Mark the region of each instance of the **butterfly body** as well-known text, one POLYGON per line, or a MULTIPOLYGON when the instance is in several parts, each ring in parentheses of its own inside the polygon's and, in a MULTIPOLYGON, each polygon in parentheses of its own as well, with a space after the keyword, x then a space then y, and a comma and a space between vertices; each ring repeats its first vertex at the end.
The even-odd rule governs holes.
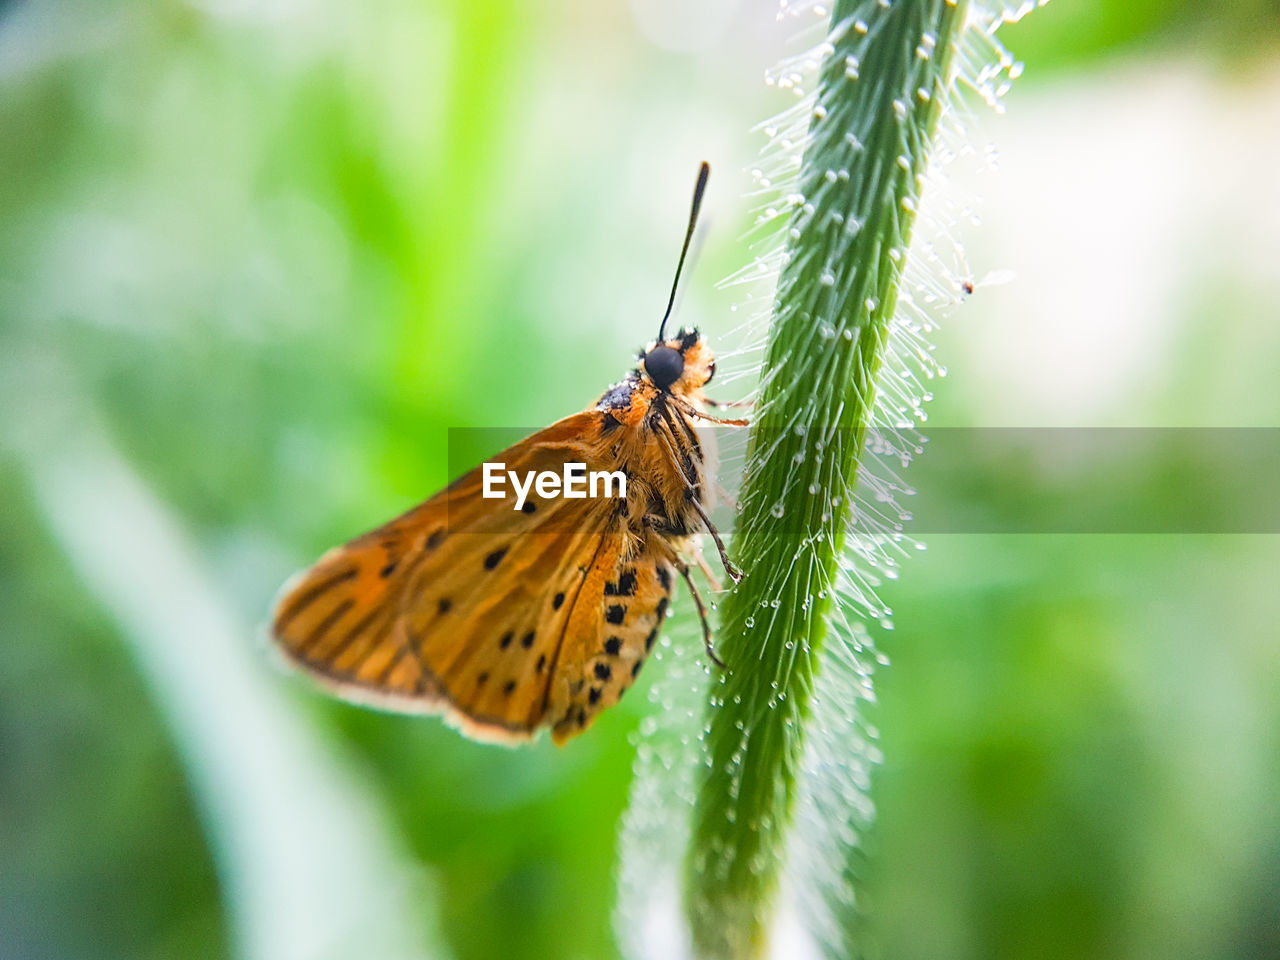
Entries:
MULTIPOLYGON (((532 492, 522 500, 511 487, 494 496, 478 466, 415 509, 325 555, 285 589, 275 611, 271 633, 284 656, 342 697, 395 711, 438 713, 474 739, 505 743, 526 742, 547 726, 558 744, 580 733, 630 688, 660 634, 678 573, 685 581, 701 614, 708 653, 714 660, 705 610, 685 558, 698 558, 691 537, 702 530, 712 534, 730 575, 737 576, 707 515, 708 450, 694 429, 696 420, 743 425, 707 415, 703 388, 715 372, 714 356, 704 337, 692 330, 664 339, 665 317, 657 339, 646 347, 635 369, 605 392, 594 406, 533 434, 492 458, 520 476, 561 472, 569 462, 584 464, 587 471, 620 472, 626 479, 625 496, 572 498, 532 492)), ((707 174, 703 164, 681 260, 683 265, 707 174)))
POLYGON ((628 478, 626 499, 568 499, 531 495, 520 510, 513 509, 514 491, 506 499, 485 499, 479 467, 412 511, 330 553, 287 590, 277 607, 272 633, 287 657, 343 697, 394 710, 441 713, 472 738, 501 742, 528 740, 542 727, 550 727, 558 744, 579 733, 629 689, 656 641, 668 610, 677 573, 687 577, 691 537, 705 517, 707 456, 693 424, 703 407, 702 387, 714 370, 714 359, 702 335, 683 332, 664 344, 685 359, 680 378, 660 388, 642 366, 604 393, 594 407, 553 424, 492 458, 524 471, 557 470, 567 461, 585 462, 587 469, 621 470, 628 478))

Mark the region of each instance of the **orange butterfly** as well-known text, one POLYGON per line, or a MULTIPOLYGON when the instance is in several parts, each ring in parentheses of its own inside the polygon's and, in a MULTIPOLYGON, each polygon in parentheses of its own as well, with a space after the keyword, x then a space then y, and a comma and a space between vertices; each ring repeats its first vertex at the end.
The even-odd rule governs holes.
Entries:
POLYGON ((287 657, 339 696, 396 711, 440 713, 468 737, 502 743, 526 741, 545 725, 558 745, 585 730, 600 711, 615 703, 632 684, 662 627, 677 572, 685 579, 699 611, 708 653, 716 663, 704 605, 692 580, 687 556, 701 563, 691 536, 702 529, 712 534, 729 576, 739 579, 707 514, 706 455, 693 426, 696 420, 740 426, 747 421, 714 418, 703 411, 703 389, 715 371, 714 356, 696 329, 663 338, 709 174, 706 163, 700 169, 675 281, 657 337, 628 376, 605 392, 591 409, 565 418, 493 457, 514 474, 528 476, 580 462, 590 471, 620 471, 626 478, 625 497, 566 498, 528 487, 523 502, 513 489, 500 500, 486 495, 484 472, 479 466, 424 503, 379 528, 325 554, 316 565, 288 585, 275 610, 272 635, 287 657))

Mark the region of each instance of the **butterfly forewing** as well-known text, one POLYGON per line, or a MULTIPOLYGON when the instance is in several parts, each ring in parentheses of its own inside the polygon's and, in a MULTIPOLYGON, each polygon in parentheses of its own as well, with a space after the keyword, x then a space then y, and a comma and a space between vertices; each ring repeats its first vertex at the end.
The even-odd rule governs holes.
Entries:
MULTIPOLYGON (((482 497, 482 476, 478 468, 412 511, 328 554, 285 593, 277 608, 273 634, 289 656, 345 697, 393 709, 443 712, 469 735, 500 741, 527 739, 540 725, 559 723, 582 686, 581 664, 560 655, 567 636, 574 651, 598 642, 602 598, 620 546, 616 502, 600 499, 532 498, 524 510, 513 510, 513 502, 482 497)), ((565 460, 598 463, 601 414, 591 411, 558 422, 496 456, 514 471, 558 470, 565 460)))

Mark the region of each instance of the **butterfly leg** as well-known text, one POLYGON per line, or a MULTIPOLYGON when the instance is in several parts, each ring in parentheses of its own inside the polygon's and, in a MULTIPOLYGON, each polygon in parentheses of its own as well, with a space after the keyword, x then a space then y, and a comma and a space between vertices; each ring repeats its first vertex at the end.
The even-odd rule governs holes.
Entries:
POLYGON ((717 479, 714 486, 717 500, 725 503, 733 509, 737 513, 741 512, 741 503, 729 493, 717 479))
MULTIPOLYGON (((721 560, 726 572, 735 584, 741 580, 742 574, 729 560, 723 540, 708 514, 692 478, 685 472, 685 499, 692 506, 716 544, 721 560)), ((675 432, 669 413, 667 421, 669 432, 658 431, 657 435, 666 448, 673 464, 681 464, 681 457, 677 454, 669 433, 674 436, 675 432)), ((680 404, 692 411, 692 407, 677 398, 673 398, 680 404)))
POLYGON ((736 585, 742 578, 742 573, 728 558, 727 551, 722 538, 718 530, 712 522, 700 500, 695 496, 689 496, 689 500, 698 514, 717 547, 722 564, 726 572, 736 585))
POLYGON ((690 403, 678 397, 668 395, 668 401, 687 416, 715 424, 740 427, 749 425, 749 421, 745 419, 725 419, 712 416, 699 410, 690 403))
POLYGON ((673 563, 685 581, 696 606, 701 621, 705 649, 710 660, 722 669, 726 669, 726 665, 715 652, 712 640, 712 633, 703 599, 692 577, 689 565, 678 557, 673 557, 673 563))
POLYGON ((691 540, 689 552, 697 566, 702 572, 715 592, 720 592, 724 589, 722 584, 706 560, 700 546, 696 540, 691 540))
POLYGON ((699 411, 695 411, 692 415, 701 420, 720 425, 725 425, 739 427, 743 427, 748 426, 750 421, 743 419, 727 419, 710 416, 699 411))

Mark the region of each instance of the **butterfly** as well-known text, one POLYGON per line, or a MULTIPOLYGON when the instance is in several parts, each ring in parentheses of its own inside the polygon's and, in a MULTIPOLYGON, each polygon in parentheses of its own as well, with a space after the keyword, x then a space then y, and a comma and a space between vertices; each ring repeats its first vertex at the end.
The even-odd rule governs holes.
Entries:
POLYGON ((344 699, 394 711, 436 713, 472 739, 509 744, 528 741, 547 726, 558 746, 581 733, 632 685, 662 629, 677 574, 684 580, 698 609, 708 656, 716 662, 705 605, 691 576, 691 558, 716 583, 696 547, 695 533, 710 533, 728 575, 740 579, 709 516, 708 454, 694 427, 698 421, 744 427, 747 421, 710 416, 703 389, 715 373, 715 357, 704 336, 692 329, 664 336, 710 172, 701 164, 681 254, 658 336, 640 354, 638 364, 591 407, 538 431, 492 458, 516 476, 560 471, 569 461, 626 477, 626 496, 569 498, 531 488, 522 503, 510 485, 506 496, 487 496, 482 464, 409 512, 323 555, 315 565, 286 585, 273 613, 272 637, 287 659, 344 699))

